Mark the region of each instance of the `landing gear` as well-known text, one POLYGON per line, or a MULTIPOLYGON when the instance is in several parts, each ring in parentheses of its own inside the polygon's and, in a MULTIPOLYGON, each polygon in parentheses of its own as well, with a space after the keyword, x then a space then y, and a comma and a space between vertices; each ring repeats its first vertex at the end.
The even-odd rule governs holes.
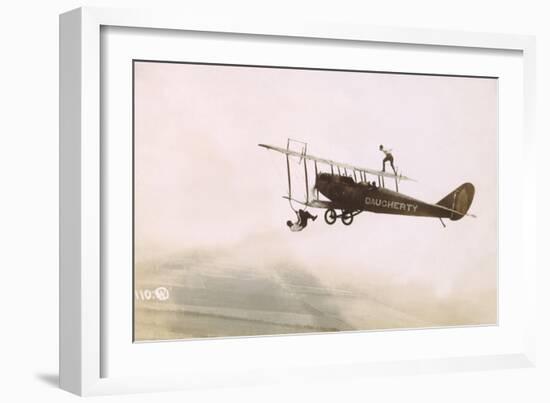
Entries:
POLYGON ((348 211, 343 211, 341 217, 341 219, 343 224, 348 226, 349 225, 353 222, 353 218, 354 216, 352 212, 348 211))
POLYGON ((338 214, 334 209, 327 209, 324 214, 325 222, 330 225, 332 225, 336 222, 339 217, 343 224, 347 226, 351 225, 354 219, 354 216, 360 213, 360 211, 356 211, 342 210, 342 214, 338 214))
POLYGON ((337 215, 336 211, 333 209, 327 209, 324 215, 325 221, 327 224, 332 225, 336 222, 338 216, 337 215))

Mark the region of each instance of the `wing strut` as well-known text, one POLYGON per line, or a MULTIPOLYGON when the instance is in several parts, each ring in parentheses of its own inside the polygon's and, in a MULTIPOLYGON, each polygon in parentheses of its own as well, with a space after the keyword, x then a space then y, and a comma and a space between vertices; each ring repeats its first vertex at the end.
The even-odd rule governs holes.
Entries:
POLYGON ((304 151, 303 153, 304 157, 303 162, 304 160, 305 181, 306 193, 306 203, 309 203, 309 192, 308 177, 307 164, 307 160, 305 157, 307 153, 307 142, 304 147, 304 151))
MULTIPOLYGON (((290 167, 289 154, 286 154, 287 169, 288 181, 288 193, 289 203, 292 210, 295 211, 295 210, 292 205, 291 182, 290 167)), ((287 150, 289 149, 290 141, 291 140, 287 139, 287 150)))
MULTIPOLYGON (((314 163, 315 171, 315 181, 317 180, 318 172, 317 162, 315 159, 314 163)), ((317 189, 316 188, 314 184, 314 192, 316 189, 317 195, 317 199, 319 199, 319 190, 317 189)))

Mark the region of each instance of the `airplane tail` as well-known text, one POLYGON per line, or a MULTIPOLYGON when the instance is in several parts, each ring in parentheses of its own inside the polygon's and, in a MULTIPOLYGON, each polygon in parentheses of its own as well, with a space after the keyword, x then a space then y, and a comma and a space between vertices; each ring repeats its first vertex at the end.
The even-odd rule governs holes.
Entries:
POLYGON ((455 221, 461 219, 465 215, 466 215, 472 203, 474 197, 475 191, 473 184, 469 183, 465 183, 458 187, 438 202, 435 204, 449 209, 451 209, 457 213, 451 213, 450 220, 455 221))

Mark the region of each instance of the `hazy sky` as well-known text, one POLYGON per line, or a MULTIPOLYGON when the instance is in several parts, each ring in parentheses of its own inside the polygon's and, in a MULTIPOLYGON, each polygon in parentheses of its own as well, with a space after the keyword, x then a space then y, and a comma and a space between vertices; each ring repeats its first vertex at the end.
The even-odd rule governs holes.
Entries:
POLYGON ((135 66, 135 230, 137 259, 198 248, 257 248, 254 259, 288 253, 313 271, 317 270, 328 279, 346 278, 368 281, 368 273, 382 273, 403 284, 412 281, 428 284, 441 295, 463 288, 494 290, 496 286, 497 238, 497 80, 431 76, 155 63, 138 62, 135 66), (286 164, 282 155, 259 148, 258 142, 285 147, 287 136, 308 142, 310 153, 343 162, 380 169, 383 154, 378 150, 379 143, 394 150, 395 163, 404 174, 417 179, 417 183, 401 183, 400 191, 428 202, 436 202, 465 181, 474 183, 476 193, 471 209, 478 219, 466 217, 443 228, 437 219, 381 215, 366 213, 357 216, 351 226, 324 224, 321 210, 312 210, 321 218, 299 233, 291 233, 284 223, 295 216, 282 196, 286 193, 286 164))

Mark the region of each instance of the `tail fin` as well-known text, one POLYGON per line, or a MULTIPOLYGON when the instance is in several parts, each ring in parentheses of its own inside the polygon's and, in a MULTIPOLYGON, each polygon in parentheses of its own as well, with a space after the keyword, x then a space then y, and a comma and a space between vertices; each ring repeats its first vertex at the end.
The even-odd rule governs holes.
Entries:
POLYGON ((469 183, 464 183, 442 199, 438 202, 436 204, 440 206, 448 208, 456 212, 457 213, 452 212, 450 218, 453 221, 461 219, 468 211, 472 203, 474 197, 475 191, 473 184, 469 183))

